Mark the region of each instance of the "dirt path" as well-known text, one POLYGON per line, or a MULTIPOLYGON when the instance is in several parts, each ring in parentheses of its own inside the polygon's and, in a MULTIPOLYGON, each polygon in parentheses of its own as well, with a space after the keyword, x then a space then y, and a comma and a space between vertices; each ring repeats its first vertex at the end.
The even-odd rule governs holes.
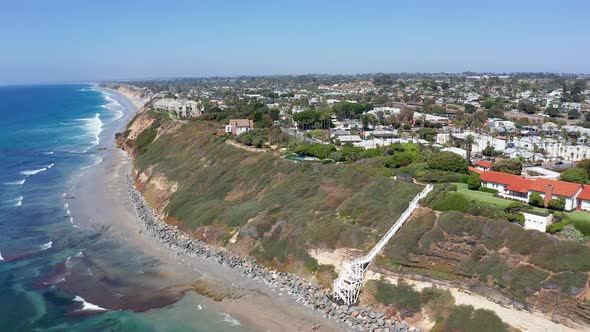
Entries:
MULTIPOLYGON (((487 309, 496 312, 503 321, 523 331, 540 331, 562 332, 583 331, 583 327, 572 328, 559 324, 553 322, 541 313, 531 313, 513 308, 506 308, 482 296, 457 288, 441 285, 437 285, 438 287, 449 290, 454 297, 457 305, 470 305, 477 309, 487 309)), ((361 254, 357 249, 341 248, 336 250, 313 250, 308 253, 317 259, 319 264, 331 264, 335 266, 335 270, 338 272, 343 261, 344 261, 361 254)), ((366 274, 366 280, 380 279, 383 277, 389 282, 393 284, 397 284, 399 277, 387 276, 369 270, 366 274)), ((415 290, 421 290, 424 288, 430 287, 435 284, 429 282, 419 281, 404 278, 407 283, 414 286, 415 290)))

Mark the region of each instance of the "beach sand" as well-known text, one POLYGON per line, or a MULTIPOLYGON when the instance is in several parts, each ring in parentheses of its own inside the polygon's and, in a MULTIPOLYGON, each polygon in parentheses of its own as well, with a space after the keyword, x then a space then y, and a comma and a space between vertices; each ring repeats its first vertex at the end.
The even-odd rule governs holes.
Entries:
MULTIPOLYGON (((114 147, 114 133, 123 128, 117 128, 105 132, 100 146, 107 147, 101 153, 102 162, 88 170, 81 177, 72 191, 76 198, 69 203, 77 228, 95 230, 124 246, 132 247, 139 252, 138 257, 128 257, 135 260, 150 261, 150 275, 158 276, 139 281, 147 284, 145 289, 164 289, 172 292, 166 300, 154 295, 154 307, 160 307, 176 300, 201 277, 213 279, 222 284, 235 289, 235 296, 218 302, 204 298, 200 299, 212 310, 229 314, 244 325, 258 330, 271 331, 310 331, 315 322, 320 324, 318 331, 344 331, 346 327, 332 320, 323 318, 321 312, 312 312, 289 296, 277 293, 261 282, 245 278, 238 272, 201 258, 180 255, 153 239, 141 233, 142 229, 137 219, 128 195, 125 180, 131 169, 131 160, 127 153, 114 147)), ((85 299, 100 306, 109 308, 109 303, 104 295, 83 294, 85 299)), ((122 121, 125 125, 134 114, 140 103, 127 101, 125 106, 134 112, 126 111, 122 121)), ((129 297, 138 290, 130 286, 122 290, 128 292, 129 297)), ((148 293, 139 298, 151 301, 148 293)))

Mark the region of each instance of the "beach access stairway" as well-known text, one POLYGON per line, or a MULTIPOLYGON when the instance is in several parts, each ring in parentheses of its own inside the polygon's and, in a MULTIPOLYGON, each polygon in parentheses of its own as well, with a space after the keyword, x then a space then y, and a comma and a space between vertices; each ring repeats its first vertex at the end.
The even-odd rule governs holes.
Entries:
POLYGON ((350 261, 344 261, 340 274, 333 284, 333 295, 335 302, 339 299, 348 305, 355 304, 358 300, 359 294, 364 282, 364 275, 370 264, 388 242, 411 216, 415 210, 419 207, 419 201, 427 195, 433 189, 433 185, 429 184, 426 188, 415 197, 409 204, 409 206, 399 218, 394 223, 388 231, 373 248, 368 254, 350 261))

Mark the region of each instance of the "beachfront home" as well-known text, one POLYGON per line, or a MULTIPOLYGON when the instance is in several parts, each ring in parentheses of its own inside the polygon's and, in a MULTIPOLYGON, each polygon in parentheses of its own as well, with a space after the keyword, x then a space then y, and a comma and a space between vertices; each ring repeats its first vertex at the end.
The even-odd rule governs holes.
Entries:
POLYGON ((475 168, 476 168, 482 171, 487 171, 491 169, 492 163, 491 161, 480 160, 475 163, 475 168))
POLYGON ((226 125, 225 129, 226 133, 233 135, 239 135, 243 133, 247 132, 253 129, 254 125, 253 120, 247 119, 231 119, 228 125, 226 125))
POLYGON ((565 200, 565 211, 573 210, 578 207, 578 197, 582 191, 582 185, 580 184, 543 178, 529 179, 520 176, 498 172, 490 171, 485 171, 480 174, 481 183, 482 187, 494 189, 498 191, 498 196, 527 203, 529 203, 530 195, 534 193, 539 193, 544 200, 546 206, 551 199, 563 197, 565 200))

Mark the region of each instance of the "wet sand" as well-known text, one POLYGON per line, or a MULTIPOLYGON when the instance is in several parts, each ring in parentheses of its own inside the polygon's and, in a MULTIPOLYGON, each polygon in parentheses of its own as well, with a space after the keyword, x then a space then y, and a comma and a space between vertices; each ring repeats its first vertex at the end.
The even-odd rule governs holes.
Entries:
MULTIPOLYGON (((209 309, 230 314, 245 326, 264 331, 311 331, 313 324, 320 323, 320 331, 343 331, 345 327, 331 320, 322 318, 321 312, 313 312, 289 297, 280 295, 261 282, 245 278, 238 272, 201 258, 180 255, 164 246, 159 242, 143 234, 128 195, 125 180, 131 169, 131 161, 126 152, 114 148, 114 133, 119 130, 105 130, 101 145, 108 149, 101 151, 102 162, 88 170, 80 178, 73 191, 75 199, 71 200, 70 205, 75 224, 82 230, 91 230, 99 233, 114 243, 136 252, 135 257, 127 257, 139 266, 145 267, 145 271, 141 271, 141 278, 132 283, 121 272, 116 275, 118 297, 108 300, 112 294, 107 291, 101 291, 99 295, 90 290, 74 289, 76 294, 84 293, 83 297, 90 302, 109 309, 121 309, 122 298, 136 296, 140 301, 129 301, 129 309, 143 311, 152 307, 157 308, 171 304, 181 298, 184 293, 193 289, 193 284, 201 277, 211 278, 234 289, 236 296, 217 302, 201 296, 203 303, 207 303, 209 309)), ((136 113, 127 111, 123 118, 125 124, 136 113)), ((113 272, 108 269, 104 274, 112 277, 113 272)), ((98 260, 95 265, 109 263, 98 260)), ((92 253, 83 253, 87 256, 93 257, 92 253)), ((128 102, 126 108, 133 108, 128 102)), ((112 285, 103 285, 105 289, 112 285)))

